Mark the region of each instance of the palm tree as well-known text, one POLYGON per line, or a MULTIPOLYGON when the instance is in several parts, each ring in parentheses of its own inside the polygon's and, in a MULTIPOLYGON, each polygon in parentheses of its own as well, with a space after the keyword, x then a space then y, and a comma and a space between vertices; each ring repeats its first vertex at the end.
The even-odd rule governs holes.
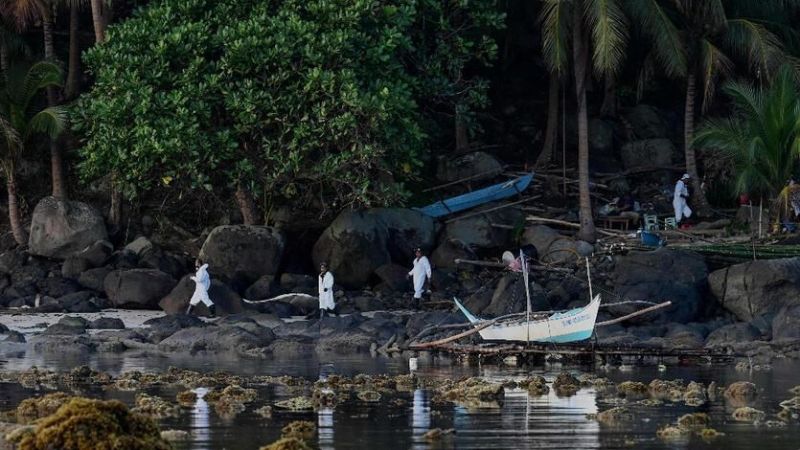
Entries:
POLYGON ((586 98, 586 84, 588 80, 590 65, 598 74, 606 76, 612 75, 619 67, 624 55, 623 51, 627 40, 627 24, 619 0, 545 0, 540 18, 542 23, 543 43, 543 52, 551 73, 562 74, 568 70, 570 49, 572 54, 572 70, 575 80, 578 120, 578 162, 579 184, 580 224, 579 239, 594 243, 596 233, 593 220, 589 187, 589 177, 588 162, 589 158, 587 105, 586 98))
POLYGON ((95 43, 101 43, 105 41, 105 31, 106 27, 105 8, 102 0, 91 0, 91 5, 93 24, 95 35, 95 43))
MULTIPOLYGON (((3 4, 3 13, 17 24, 20 29, 24 29, 32 19, 39 18, 42 24, 44 51, 45 59, 52 62, 57 62, 54 45, 53 23, 55 0, 6 0, 3 4)), ((61 149, 57 141, 50 140, 51 160, 52 195, 57 198, 66 198, 66 180, 63 166, 61 149)), ((50 86, 47 90, 47 98, 49 106, 55 106, 58 102, 57 90, 50 86)))
POLYGON ((21 218, 17 198, 16 165, 34 134, 43 134, 53 139, 57 138, 66 126, 66 110, 60 106, 50 106, 39 110, 35 101, 37 96, 41 91, 60 86, 62 75, 60 68, 52 62, 44 61, 35 64, 29 68, 11 66, 7 74, 7 80, 0 91, 0 145, 0 163, 6 178, 10 224, 15 241, 21 245, 25 244, 27 237, 21 223, 21 218))
POLYGON ((777 25, 788 17, 788 9, 799 2, 795 0, 765 0, 758 2, 742 0, 628 0, 627 5, 631 15, 640 26, 642 32, 652 40, 654 57, 645 59, 659 65, 667 76, 684 79, 686 88, 684 111, 684 147, 687 173, 691 176, 698 215, 709 216, 710 208, 701 187, 701 179, 698 174, 693 135, 698 91, 701 96, 701 112, 705 111, 713 97, 716 84, 720 77, 731 74, 734 59, 745 61, 750 70, 759 76, 766 78, 790 57, 784 53, 780 38, 767 27, 777 25))
POLYGON ((80 70, 80 50, 79 39, 80 25, 79 21, 80 15, 80 7, 85 0, 63 0, 68 8, 70 13, 69 26, 69 42, 68 71, 65 86, 64 95, 66 99, 73 99, 78 95, 80 70))
POLYGON ((800 94, 793 67, 783 66, 778 72, 770 86, 764 91, 757 87, 742 83, 727 83, 723 89, 731 101, 732 111, 731 117, 706 120, 695 136, 694 144, 717 150, 732 166, 735 177, 735 193, 745 192, 770 199, 774 198, 782 189, 787 179, 791 178, 800 156, 800 94))

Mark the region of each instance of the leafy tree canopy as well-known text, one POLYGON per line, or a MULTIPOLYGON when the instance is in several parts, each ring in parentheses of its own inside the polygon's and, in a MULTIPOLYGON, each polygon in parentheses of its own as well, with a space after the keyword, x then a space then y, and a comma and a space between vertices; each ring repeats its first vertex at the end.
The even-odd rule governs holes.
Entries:
MULTIPOLYGON (((484 5, 479 8, 482 19, 453 33, 467 37, 455 44, 465 47, 454 59, 440 53, 425 53, 430 77, 411 69, 424 48, 417 44, 432 39, 455 46, 450 36, 443 33, 452 23, 441 4, 452 3, 468 9, 469 2, 433 2, 420 0, 162 0, 138 11, 132 18, 108 29, 108 41, 86 52, 85 61, 96 79, 93 89, 81 98, 74 111, 76 131, 84 137, 82 173, 87 180, 114 172, 129 197, 165 186, 184 189, 226 190, 241 187, 270 200, 291 200, 295 205, 321 202, 323 207, 372 206, 401 201, 405 194, 400 181, 414 177, 426 139, 419 100, 434 93, 452 93, 463 78, 449 77, 474 60, 480 62, 494 49, 487 33, 475 32, 474 25, 501 24, 501 14, 493 22, 484 5), (414 37, 416 23, 441 14, 425 38, 414 37)), ((475 99, 476 94, 465 88, 460 95, 475 99)), ((480 90, 481 82, 468 84, 480 90)))

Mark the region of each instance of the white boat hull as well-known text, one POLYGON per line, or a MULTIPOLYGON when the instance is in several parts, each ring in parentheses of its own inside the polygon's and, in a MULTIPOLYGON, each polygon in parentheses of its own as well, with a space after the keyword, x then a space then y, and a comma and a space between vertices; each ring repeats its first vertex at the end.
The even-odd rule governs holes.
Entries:
MULTIPOLYGON (((585 307, 577 308, 561 313, 555 313, 544 319, 532 320, 527 324, 525 319, 499 323, 482 329, 479 333, 484 340, 493 341, 564 343, 582 341, 590 338, 593 333, 601 300, 599 293, 585 307)), ((472 314, 455 298, 456 305, 472 324, 478 324, 483 321, 472 314)))

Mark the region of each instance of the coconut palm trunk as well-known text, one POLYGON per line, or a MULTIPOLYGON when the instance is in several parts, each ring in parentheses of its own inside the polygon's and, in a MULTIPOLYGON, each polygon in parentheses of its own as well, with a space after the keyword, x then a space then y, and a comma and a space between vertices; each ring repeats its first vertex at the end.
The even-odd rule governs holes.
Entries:
POLYGON ((707 217, 710 215, 710 207, 707 201, 701 185, 701 181, 698 174, 695 151, 693 145, 695 104, 696 92, 696 78, 691 72, 687 78, 687 83, 685 105, 684 128, 686 171, 690 176, 692 184, 693 192, 691 197, 694 202, 694 208, 698 216, 707 217))
POLYGON ((65 96, 68 99, 72 99, 77 95, 79 88, 80 56, 79 33, 79 10, 77 4, 71 2, 69 6, 70 10, 69 33, 69 49, 68 72, 66 81, 65 96))
MULTIPOLYGON (((56 139, 50 139, 51 163, 52 187, 52 196, 61 199, 66 199, 66 187, 62 159, 61 149, 56 139)), ((45 4, 42 10, 42 21, 45 58, 49 61, 54 62, 56 61, 55 57, 52 15, 49 5, 45 4)), ((57 95, 55 87, 48 87, 47 92, 48 106, 54 106, 57 104, 57 95)))
POLYGON ((577 104, 578 142, 579 202, 580 223, 579 238, 587 242, 593 243, 596 239, 596 232, 593 219, 589 187, 589 170, 588 117, 586 93, 586 86, 589 58, 587 40, 583 31, 580 13, 578 9, 573 15, 573 58, 577 104))
POLYGON ((548 107, 548 112, 544 143, 540 153, 536 161, 536 167, 541 168, 546 167, 551 161, 554 149, 557 133, 559 105, 559 93, 560 83, 556 75, 551 74, 549 78, 548 107))
POLYGON ((0 69, 3 73, 2 74, 4 78, 6 76, 9 68, 9 49, 6 40, 5 36, 0 38, 0 69))
POLYGON ((15 165, 12 160, 6 167, 6 178, 8 201, 9 220, 13 236, 17 245, 25 245, 27 242, 27 236, 21 221, 17 191, 17 185, 15 169, 15 165))
POLYGON ((91 0, 91 8, 92 12, 93 24, 95 35, 95 43, 101 43, 105 41, 105 31, 106 25, 103 4, 102 0, 91 0))
POLYGON ((247 225, 255 225, 257 222, 256 206, 251 193, 246 188, 239 184, 235 193, 235 199, 242 215, 244 224, 247 225))

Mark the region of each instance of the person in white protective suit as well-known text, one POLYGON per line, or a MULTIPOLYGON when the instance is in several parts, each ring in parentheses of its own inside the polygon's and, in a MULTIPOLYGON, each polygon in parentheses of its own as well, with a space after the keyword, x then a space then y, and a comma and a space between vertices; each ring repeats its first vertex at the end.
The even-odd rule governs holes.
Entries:
POLYGON ((318 279, 319 307, 321 319, 326 311, 330 314, 336 314, 335 309, 336 308, 335 304, 333 291, 334 285, 334 278, 331 272, 328 270, 327 263, 323 262, 320 266, 320 273, 318 279))
POLYGON ((413 299, 413 305, 414 309, 419 309, 420 304, 426 281, 430 282, 432 273, 431 270, 431 266, 427 257, 423 255, 421 248, 415 248, 415 258, 413 262, 413 268, 408 274, 409 277, 413 277, 414 294, 413 299))
POLYGON ((192 308, 201 302, 208 308, 212 316, 215 315, 215 307, 208 294, 208 291, 211 286, 211 281, 207 269, 209 264, 200 264, 200 260, 195 263, 196 269, 196 274, 190 278, 195 282, 195 289, 189 303, 187 314, 191 312, 192 308))
POLYGON ((690 178, 688 174, 683 174, 680 180, 677 181, 674 192, 673 203, 676 223, 680 223, 682 219, 691 217, 692 212, 687 203, 687 199, 689 198, 689 194, 686 183, 688 183, 690 178))

